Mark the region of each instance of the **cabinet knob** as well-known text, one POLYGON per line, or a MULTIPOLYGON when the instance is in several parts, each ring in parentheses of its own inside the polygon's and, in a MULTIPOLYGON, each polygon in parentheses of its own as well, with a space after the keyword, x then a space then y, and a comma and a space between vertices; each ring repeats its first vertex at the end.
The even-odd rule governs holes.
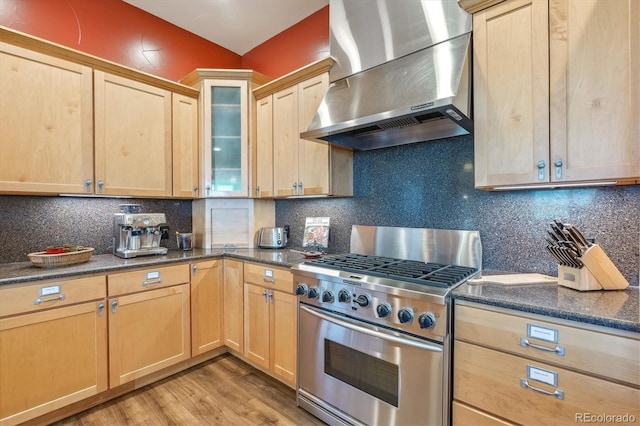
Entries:
POLYGON ((87 179, 85 182, 85 192, 90 193, 91 191, 91 187, 92 181, 91 179, 87 179))
POLYGON ((304 195, 303 188, 303 184, 300 180, 300 182, 298 182, 298 195, 304 195))
POLYGON ((97 183, 97 192, 101 194, 103 192, 103 188, 104 184, 102 180, 99 180, 97 183))
POLYGON ((198 265, 194 264, 193 263, 192 268, 193 275, 196 275, 197 270, 197 266, 198 265))
POLYGON ((538 180, 540 181, 544 181, 545 179, 544 168, 545 170, 546 164, 544 160, 540 160, 537 164, 538 170, 538 180))
POLYGON ((193 191, 193 195, 196 196, 197 196, 198 190, 198 186, 194 185, 192 189, 193 191))
POLYGON ((260 197, 260 186, 257 186, 256 189, 256 196, 259 197, 260 197))

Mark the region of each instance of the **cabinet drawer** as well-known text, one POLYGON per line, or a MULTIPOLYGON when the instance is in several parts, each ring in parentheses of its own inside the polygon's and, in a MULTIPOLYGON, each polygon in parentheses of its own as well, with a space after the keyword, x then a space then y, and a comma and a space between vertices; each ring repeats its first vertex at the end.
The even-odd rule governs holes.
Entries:
POLYGON ((134 271, 108 275, 108 293, 109 297, 124 294, 137 292, 185 283, 189 283, 190 279, 189 264, 180 264, 182 265, 169 266, 154 268, 148 268, 134 271))
POLYGON ((0 288, 0 317, 31 312, 54 307, 63 306, 106 297, 106 281, 104 276, 94 276, 75 279, 63 280, 50 280, 31 283, 17 287, 0 288))
POLYGON ((275 268, 270 266, 246 263, 244 265, 244 278, 245 282, 254 284, 289 293, 294 293, 292 273, 286 269, 275 268))
POLYGON ((640 417, 640 409, 638 405, 640 398, 640 390, 543 363, 481 347, 466 342, 454 341, 454 399, 481 408, 498 416, 520 424, 575 424, 591 413, 604 414, 608 416, 631 416, 640 417), (562 391, 562 398, 552 393, 562 391), (556 382, 555 386, 543 382, 556 382))
POLYGON ((598 331, 592 331, 575 327, 515 315, 496 312, 474 307, 455 305, 455 339, 467 341, 521 355, 562 366, 621 381, 637 386, 640 384, 640 353, 638 349, 640 342, 636 339, 613 335, 598 331))
POLYGON ((452 404, 452 426, 505 426, 514 425, 514 424, 498 418, 462 403, 455 401, 452 404))

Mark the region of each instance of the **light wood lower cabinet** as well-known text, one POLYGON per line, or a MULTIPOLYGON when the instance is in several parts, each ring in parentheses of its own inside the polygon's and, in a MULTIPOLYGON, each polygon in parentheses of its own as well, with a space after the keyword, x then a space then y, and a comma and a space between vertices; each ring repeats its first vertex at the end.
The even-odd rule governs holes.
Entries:
POLYGON ((245 347, 244 354, 247 359, 268 371, 273 375, 294 388, 296 383, 297 341, 297 299, 293 292, 292 274, 287 270, 261 265, 245 264, 244 307, 244 333, 245 347))
POLYGON ((141 270, 108 276, 109 359, 110 387, 115 387, 190 358, 191 357, 189 264, 141 270))
POLYGON ((107 318, 105 302, 106 290, 105 277, 100 276, 73 280, 40 282, 0 289, 0 425, 5 426, 26 422, 36 417, 107 390, 108 385, 107 368, 107 318))
POLYGON ((244 330, 243 326, 244 318, 243 314, 244 310, 244 291, 243 284, 244 280, 243 263, 244 262, 230 259, 224 259, 224 306, 223 310, 224 314, 224 344, 231 349, 239 353, 243 353, 244 347, 244 330))
POLYGON ((514 423, 507 422, 501 419, 481 411, 465 404, 463 404, 455 400, 452 404, 452 424, 457 425, 489 426, 499 426, 514 425, 514 423))
POLYGON ((453 350, 453 425, 504 424, 514 423, 525 425, 556 424, 570 424, 593 422, 592 416, 602 415, 612 419, 640 418, 640 384, 637 379, 640 366, 640 336, 634 333, 614 334, 615 330, 588 329, 582 325, 508 310, 497 312, 492 308, 465 304, 455 306, 455 338, 453 350), (602 359, 603 353, 609 353, 609 363, 602 359))
POLYGON ((192 357, 204 353, 224 345, 223 336, 223 276, 222 259, 199 262, 191 265, 191 332, 192 340, 192 357))

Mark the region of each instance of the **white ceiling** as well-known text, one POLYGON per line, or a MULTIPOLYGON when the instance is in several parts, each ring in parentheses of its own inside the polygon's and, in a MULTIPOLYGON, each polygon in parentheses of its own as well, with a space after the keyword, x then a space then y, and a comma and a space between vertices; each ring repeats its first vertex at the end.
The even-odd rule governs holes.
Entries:
POLYGON ((327 5, 330 0, 123 0, 128 3, 173 24, 238 54, 242 55, 327 5))

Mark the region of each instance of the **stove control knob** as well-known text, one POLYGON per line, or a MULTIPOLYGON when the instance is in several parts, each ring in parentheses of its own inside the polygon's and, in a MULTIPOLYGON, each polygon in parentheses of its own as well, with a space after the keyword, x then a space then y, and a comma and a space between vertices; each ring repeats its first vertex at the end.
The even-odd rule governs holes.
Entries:
POLYGON ((299 284, 298 284, 296 288, 296 295, 303 295, 307 294, 308 290, 308 288, 307 284, 303 283, 299 284))
POLYGON ((413 310, 410 308, 402 308, 398 313, 398 318, 401 324, 402 323, 408 323, 412 321, 414 317, 413 310))
POLYGON ((392 312, 392 308, 390 304, 388 303, 384 303, 379 305, 378 305, 376 309, 379 317, 382 318, 388 317, 391 313, 392 312))
POLYGON ((345 289, 341 289, 338 294, 338 298, 339 302, 346 303, 350 303, 351 301, 351 292, 345 289))
POLYGON ((427 329, 431 328, 435 326, 436 320, 434 315, 432 312, 428 312, 420 315, 418 319, 419 324, 421 329, 427 329))
POLYGON ((323 292, 322 297, 322 302, 327 303, 333 303, 334 301, 334 294, 331 290, 327 290, 323 292))
POLYGON ((307 296, 310 299, 317 299, 319 296, 319 289, 316 287, 312 287, 308 289, 307 296))
POLYGON ((355 301, 360 307, 366 307, 370 306, 371 303, 370 296, 369 296, 365 294, 362 294, 358 295, 355 301))

